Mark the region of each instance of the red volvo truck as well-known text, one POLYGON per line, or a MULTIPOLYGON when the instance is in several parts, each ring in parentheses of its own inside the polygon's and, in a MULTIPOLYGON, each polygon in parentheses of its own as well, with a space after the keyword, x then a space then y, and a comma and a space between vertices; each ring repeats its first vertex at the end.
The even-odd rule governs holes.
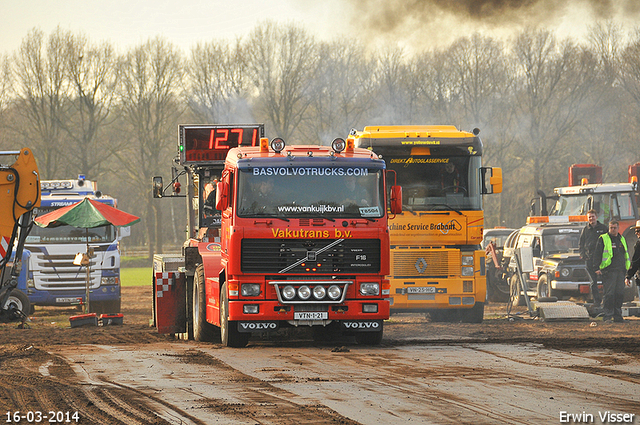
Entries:
POLYGON ((383 334, 383 321, 389 318, 389 235, 387 220, 387 192, 391 214, 401 213, 401 188, 395 185, 386 191, 387 172, 384 161, 368 149, 354 148, 354 139, 335 139, 330 147, 311 145, 287 146, 281 138, 266 140, 263 125, 239 125, 179 126, 179 152, 172 179, 165 187, 161 177, 154 177, 153 197, 186 196, 189 233, 181 255, 155 255, 154 260, 154 321, 160 333, 184 333, 198 341, 219 340, 226 346, 241 347, 246 345, 252 333, 273 332, 286 327, 312 327, 315 336, 326 338, 336 333, 353 334, 360 344, 379 344, 383 334), (180 194, 185 179, 186 194, 180 194))

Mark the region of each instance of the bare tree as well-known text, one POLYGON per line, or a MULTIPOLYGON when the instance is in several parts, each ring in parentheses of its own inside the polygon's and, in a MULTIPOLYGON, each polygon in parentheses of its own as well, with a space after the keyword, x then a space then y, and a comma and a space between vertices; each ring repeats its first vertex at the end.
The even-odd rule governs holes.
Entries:
POLYGON ((34 29, 24 38, 19 51, 14 57, 17 105, 17 111, 22 120, 11 124, 12 129, 34 144, 32 148, 38 157, 38 164, 42 177, 53 178, 60 166, 61 123, 66 120, 66 101, 70 87, 65 72, 64 52, 67 35, 58 27, 46 40, 42 31, 34 29))
POLYGON ((531 186, 531 194, 548 185, 553 185, 565 172, 558 161, 569 153, 568 148, 571 144, 569 138, 581 117, 580 111, 594 77, 593 62, 590 54, 568 40, 560 44, 550 31, 543 30, 525 30, 517 38, 513 48, 514 60, 517 65, 517 83, 514 101, 519 114, 520 123, 518 150, 524 155, 523 163, 529 166, 520 168, 532 174, 531 186))
POLYGON ((7 108, 11 100, 11 92, 12 80, 10 64, 9 58, 5 54, 0 57, 0 119, 3 113, 7 108))
POLYGON ((154 38, 129 52, 122 60, 119 94, 123 120, 126 124, 122 134, 129 144, 129 148, 116 154, 139 200, 144 204, 146 229, 149 242, 149 258, 153 255, 155 244, 155 252, 162 253, 163 247, 161 228, 167 225, 163 221, 160 207, 151 197, 150 184, 154 175, 158 175, 174 155, 177 124, 182 110, 179 91, 183 75, 181 55, 176 47, 162 38, 154 38))
POLYGON ((118 78, 117 58, 110 44, 91 45, 85 36, 69 34, 66 38, 65 55, 65 62, 66 70, 71 86, 71 96, 69 104, 68 120, 60 123, 70 140, 69 147, 62 155, 70 163, 76 164, 81 173, 87 174, 100 175, 105 163, 118 149, 122 147, 122 142, 113 146, 101 136, 101 131, 109 122, 115 98, 115 91, 118 78))
POLYGON ((582 148, 576 152, 578 158, 584 161, 604 166, 603 177, 605 181, 618 180, 617 174, 621 154, 620 149, 611 149, 611 145, 623 146, 625 141, 631 140, 635 141, 634 131, 630 131, 632 127, 627 122, 630 99, 629 95, 620 84, 622 63, 622 55, 624 47, 624 35, 620 26, 608 22, 604 24, 598 24, 590 28, 587 47, 593 56, 593 66, 596 73, 596 77, 590 87, 587 100, 582 110, 583 119, 580 126, 575 129, 582 148))
POLYGON ((455 79, 451 67, 451 57, 444 51, 439 51, 435 50, 418 55, 411 64, 411 69, 415 70, 420 79, 417 84, 413 84, 415 92, 415 96, 419 98, 425 110, 425 119, 433 123, 442 124, 450 124, 456 121, 455 109, 459 101, 459 95, 456 91, 455 79))
POLYGON ((292 24, 281 27, 272 22, 265 22, 254 29, 248 38, 246 54, 250 59, 247 68, 251 74, 255 88, 257 89, 256 116, 262 117, 275 134, 287 140, 294 135, 312 102, 311 93, 318 70, 319 60, 317 43, 305 30, 292 24))
POLYGON ((316 77, 312 97, 312 103, 308 119, 303 124, 306 133, 314 135, 315 140, 319 141, 323 144, 328 144, 336 137, 345 137, 351 128, 359 128, 365 113, 370 110, 374 92, 374 79, 375 61, 366 58, 364 48, 358 43, 339 41, 328 43, 323 43, 320 48, 320 55, 322 66, 316 77))
POLYGON ((186 69, 188 80, 186 91, 189 105, 195 117, 205 123, 241 123, 253 121, 249 103, 251 96, 249 92, 250 81, 246 71, 247 63, 246 49, 238 38, 233 44, 213 41, 205 44, 199 44, 192 49, 189 63, 186 69))
POLYGON ((627 152, 631 152, 635 160, 638 158, 638 150, 637 135, 640 130, 640 93, 640 28, 633 35, 629 43, 624 49, 622 53, 622 59, 620 62, 620 78, 622 86, 630 98, 630 102, 625 105, 626 114, 630 119, 630 135, 624 142, 627 152), (628 109, 629 105, 633 105, 633 109, 628 109))

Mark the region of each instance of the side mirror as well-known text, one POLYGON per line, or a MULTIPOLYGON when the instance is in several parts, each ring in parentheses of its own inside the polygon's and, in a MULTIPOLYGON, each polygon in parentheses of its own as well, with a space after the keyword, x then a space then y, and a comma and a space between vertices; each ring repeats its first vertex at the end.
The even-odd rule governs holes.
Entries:
POLYGON ((498 167, 482 167, 480 170, 481 174, 482 194, 488 194, 501 193, 503 181, 502 176, 502 169, 498 167), (486 173, 490 172, 489 180, 487 185, 486 173))
POLYGON ((228 185, 221 181, 216 184, 216 209, 220 211, 225 211, 228 207, 228 185))
POLYGON ((153 198, 162 198, 163 196, 163 180, 161 176, 156 176, 154 177, 153 178, 153 198))
POLYGON ((402 213, 402 187, 394 184, 391 188, 390 207, 391 213, 395 215, 396 214, 402 213))

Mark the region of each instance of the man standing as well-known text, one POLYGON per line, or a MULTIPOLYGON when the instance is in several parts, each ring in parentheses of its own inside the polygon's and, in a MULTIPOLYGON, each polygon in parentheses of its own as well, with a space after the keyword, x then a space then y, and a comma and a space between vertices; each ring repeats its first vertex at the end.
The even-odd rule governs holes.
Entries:
POLYGON ((588 273, 591 283, 590 287, 592 296, 594 303, 594 307, 600 307, 602 303, 602 296, 598 288, 596 270, 598 270, 599 263, 595 263, 593 260, 596 244, 600 236, 608 231, 607 227, 603 224, 597 221, 597 214, 595 210, 591 209, 587 213, 588 224, 582 230, 579 241, 579 247, 580 257, 585 260, 588 273))
POLYGON ((608 232, 600 236, 596 244, 594 256, 594 263, 599 265, 599 269, 595 273, 602 275, 604 291, 604 321, 623 322, 622 311, 623 295, 625 284, 625 278, 626 272, 630 267, 630 262, 626 242, 624 237, 618 233, 619 228, 619 224, 616 220, 609 222, 608 232))
MULTIPOLYGON (((634 252, 633 256, 631 260, 631 267, 627 270, 625 283, 629 286, 631 286, 631 280, 639 269, 640 271, 640 220, 638 220, 635 226, 631 227, 635 232, 638 239, 635 244, 634 248, 634 252)), ((639 295, 640 298, 640 287, 638 287, 639 295)))

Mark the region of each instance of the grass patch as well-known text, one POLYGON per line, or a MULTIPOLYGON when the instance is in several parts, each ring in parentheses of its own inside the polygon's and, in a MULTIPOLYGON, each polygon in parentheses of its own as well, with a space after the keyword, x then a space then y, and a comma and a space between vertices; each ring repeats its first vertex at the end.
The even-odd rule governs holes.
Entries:
POLYGON ((121 268, 129 268, 148 267, 152 267, 152 260, 145 256, 122 256, 120 259, 120 264, 121 268))
POLYGON ((152 267, 132 267, 128 268, 121 268, 120 271, 121 282, 121 286, 143 286, 152 284, 152 275, 153 271, 152 267))

